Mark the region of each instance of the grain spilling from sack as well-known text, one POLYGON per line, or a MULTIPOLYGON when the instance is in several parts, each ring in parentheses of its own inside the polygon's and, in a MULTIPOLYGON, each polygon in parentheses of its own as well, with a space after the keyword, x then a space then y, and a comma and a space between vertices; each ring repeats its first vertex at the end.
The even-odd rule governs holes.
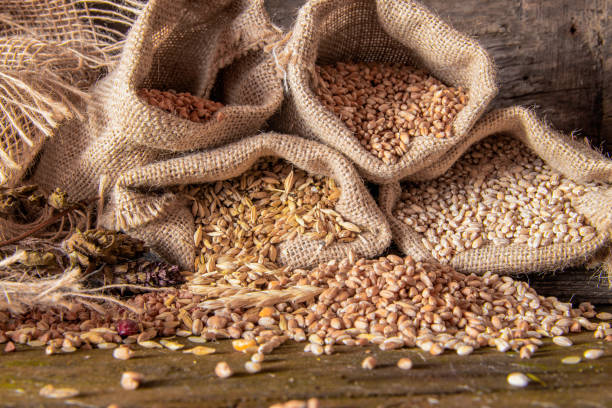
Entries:
MULTIPOLYGON (((138 91, 138 96, 142 98, 150 104, 182 118, 195 122, 203 123, 208 120, 220 109, 225 105, 221 103, 198 97, 188 92, 182 92, 178 93, 173 90, 165 91, 143 88, 138 91)), ((217 116, 218 121, 223 118, 217 116)))
MULTIPOLYGON (((142 347, 179 350, 183 343, 201 343, 216 339, 241 339, 239 351, 259 356, 270 353, 289 339, 300 342, 308 341, 307 349, 318 354, 336 344, 361 346, 375 344, 384 350, 415 346, 435 356, 451 349, 464 356, 481 347, 492 347, 501 352, 524 350, 520 356, 529 357, 544 343, 543 339, 597 328, 597 324, 587 320, 596 316, 593 306, 586 302, 575 308, 554 298, 539 296, 527 283, 489 273, 482 276, 462 274, 446 267, 431 263, 415 262, 412 258, 391 255, 372 260, 348 258, 341 261, 331 261, 309 271, 295 270, 290 278, 281 284, 279 292, 310 286, 321 288, 320 293, 305 300, 287 298, 255 307, 235 307, 231 298, 215 300, 183 289, 142 294, 127 300, 128 305, 145 310, 142 314, 127 313, 116 305, 96 311, 77 304, 69 310, 53 307, 45 309, 34 308, 23 314, 0 319, 0 342, 12 341, 19 344, 48 345, 57 353, 74 351, 78 348, 109 348, 120 343, 128 344, 137 343, 142 347), (118 330, 126 318, 134 320, 136 332, 123 333, 118 330), (180 341, 154 341, 155 336, 175 336, 186 338, 180 341)), ((253 290, 248 293, 255 296, 262 291, 253 290)))
POLYGON ((281 159, 263 158, 242 175, 233 179, 183 188, 184 193, 192 200, 192 210, 197 226, 194 238, 196 249, 195 269, 201 276, 196 282, 203 284, 209 283, 221 274, 229 284, 241 286, 249 285, 262 286, 267 283, 266 277, 282 268, 277 264, 278 244, 292 240, 300 234, 314 240, 322 240, 325 246, 338 242, 345 243, 354 241, 361 230, 358 226, 345 220, 334 208, 340 196, 340 189, 334 180, 327 177, 311 175, 281 159))
POLYGON ((435 78, 420 70, 406 65, 373 62, 367 63, 347 63, 339 62, 332 65, 316 66, 315 92, 324 106, 336 114, 359 140, 364 148, 387 164, 396 163, 408 150, 409 143, 415 138, 424 137, 446 138, 452 136, 452 123, 457 114, 467 103, 467 95, 463 88, 448 87, 435 78))
POLYGON ((524 245, 531 249, 555 244, 587 242, 596 237, 596 231, 581 214, 574 209, 572 202, 587 193, 603 189, 602 184, 593 182, 578 184, 554 170, 540 158, 531 152, 518 140, 506 136, 484 140, 469 150, 455 165, 439 178, 421 183, 404 183, 400 200, 394 211, 394 215, 421 235, 423 244, 437 260, 447 262, 459 253, 489 245, 499 246, 524 245))

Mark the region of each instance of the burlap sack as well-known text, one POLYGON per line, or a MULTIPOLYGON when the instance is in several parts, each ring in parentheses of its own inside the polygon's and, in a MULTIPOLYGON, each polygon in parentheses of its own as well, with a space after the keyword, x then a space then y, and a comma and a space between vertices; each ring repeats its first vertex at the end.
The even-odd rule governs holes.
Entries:
POLYGON ((101 179, 112 180, 121 172, 189 151, 218 146, 256 132, 278 107, 282 99, 282 87, 273 62, 262 49, 268 43, 277 41, 279 32, 270 22, 263 6, 263 0, 152 0, 146 6, 129 32, 117 68, 93 88, 86 121, 72 120, 58 129, 56 137, 46 145, 33 180, 46 189, 61 187, 75 200, 95 196, 101 179), (150 105, 138 97, 137 91, 142 88, 173 89, 177 91, 188 91, 198 96, 213 97, 226 105, 209 121, 202 123, 189 121, 150 105))
MULTIPOLYGON (((442 175, 475 143, 493 134, 505 134, 517 139, 554 169, 575 182, 598 182, 608 184, 612 183, 612 161, 592 149, 586 144, 556 132, 539 120, 533 112, 521 107, 512 107, 489 113, 478 122, 467 138, 453 148, 441 159, 431 163, 429 167, 409 176, 406 180, 417 182, 426 182, 442 175)), ((591 192, 572 202, 572 206, 596 229, 596 238, 586 242, 570 244, 554 244, 533 249, 525 245, 514 244, 506 246, 486 245, 480 248, 467 250, 454 256, 449 263, 458 271, 481 273, 488 271, 507 274, 557 270, 562 268, 579 265, 608 256, 612 237, 612 186, 597 193, 591 192)), ((393 183, 380 188, 379 202, 390 223, 395 242, 402 251, 420 260, 433 259, 432 255, 422 244, 421 235, 392 214, 401 193, 400 183, 393 183)))
POLYGON ((109 0, 106 4, 93 0, 1 0, 0 5, 0 185, 13 186, 17 184, 39 151, 45 139, 52 136, 55 129, 63 119, 80 117, 83 101, 87 96, 84 91, 115 65, 124 36, 121 30, 127 30, 142 6, 138 1, 109 0))
POLYGON ((280 244, 278 260, 280 264, 293 267, 307 267, 332 259, 340 259, 353 249, 358 256, 372 257, 381 253, 390 243, 391 233, 385 218, 366 188, 355 169, 346 158, 332 149, 316 142, 294 136, 271 133, 267 133, 248 138, 218 149, 194 153, 186 156, 158 162, 121 173, 114 184, 110 196, 110 200, 104 211, 103 224, 109 228, 126 230, 129 234, 143 240, 165 258, 189 270, 194 269, 194 238, 195 226, 191 210, 174 194, 167 192, 171 186, 212 182, 236 177, 251 167, 258 158, 266 156, 281 157, 308 173, 332 177, 338 184, 342 192, 335 209, 345 219, 359 226, 362 230, 357 240, 349 243, 334 243, 324 248, 322 241, 309 239, 298 235, 294 240, 280 244), (160 193, 152 192, 153 188, 160 193))
POLYGON ((285 82, 289 92, 274 125, 282 131, 319 140, 335 148, 351 159, 366 179, 379 183, 386 183, 400 179, 425 167, 462 140, 496 93, 495 70, 491 59, 477 42, 454 30, 418 2, 403 0, 311 0, 300 10, 290 38, 279 58, 280 64, 285 64, 285 82), (315 64, 329 64, 338 61, 393 62, 415 66, 424 69, 448 85, 461 86, 468 90, 468 104, 460 111, 452 125, 453 138, 437 139, 431 136, 421 136, 412 139, 407 153, 394 164, 388 165, 367 151, 339 118, 323 106, 313 91, 315 64))

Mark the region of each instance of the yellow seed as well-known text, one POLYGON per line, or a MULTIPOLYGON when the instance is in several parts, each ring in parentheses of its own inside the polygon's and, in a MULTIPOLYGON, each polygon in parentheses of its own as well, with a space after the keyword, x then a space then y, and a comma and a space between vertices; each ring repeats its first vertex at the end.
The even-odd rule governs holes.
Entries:
POLYGON ((184 350, 183 353, 188 353, 193 354, 199 356, 207 355, 210 354, 215 353, 216 349, 204 346, 197 346, 190 349, 184 350))
POLYGON ((175 351, 184 348, 184 345, 180 343, 174 341, 163 339, 159 341, 163 346, 171 350, 175 351))
POLYGON ((154 341, 150 340, 145 340, 147 341, 142 341, 138 343, 140 346, 151 349, 154 348, 162 348, 164 347, 160 344, 154 341))
POLYGON ((238 339, 232 341, 232 345, 233 347, 236 351, 245 352, 251 348, 257 346, 256 342, 254 340, 250 339, 238 339))

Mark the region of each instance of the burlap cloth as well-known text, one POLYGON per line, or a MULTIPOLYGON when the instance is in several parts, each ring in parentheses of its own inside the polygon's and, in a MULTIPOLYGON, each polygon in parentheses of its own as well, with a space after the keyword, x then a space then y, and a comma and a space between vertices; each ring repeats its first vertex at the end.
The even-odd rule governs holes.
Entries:
MULTIPOLYGON (((465 139, 428 167, 409 176, 406 180, 420 182, 437 178, 449 169, 475 143, 493 134, 505 134, 518 139, 554 169, 575 182, 591 182, 612 183, 612 161, 592 149, 586 144, 555 131, 539 120, 533 112, 521 107, 512 107, 489 113, 479 121, 465 139)), ((451 259, 450 265, 459 271, 481 273, 489 271, 508 274, 556 270, 571 266, 584 265, 594 257, 602 259, 609 255, 612 232, 612 187, 596 193, 587 193, 578 200, 573 200, 572 205, 598 232, 592 241, 569 244, 555 244, 534 249, 525 245, 487 246, 462 252, 451 259)), ((433 259, 432 255, 422 244, 421 235, 393 215, 393 211, 401 193, 400 183, 394 183, 380 187, 379 204, 389 220, 395 242, 401 250, 419 260, 433 259)))
POLYGON ((89 96, 84 92, 117 62, 120 48, 126 36, 121 32, 129 27, 142 6, 141 2, 110 0, 105 3, 93 0, 1 0, 0 5, 0 185, 12 187, 18 183, 39 152, 46 138, 53 136, 55 128, 66 118, 81 117, 84 100, 89 96))
POLYGON ((121 229, 145 241, 161 255, 187 269, 193 269, 195 252, 194 243, 195 222, 189 207, 177 196, 166 191, 172 186, 213 182, 238 176, 251 167, 260 157, 273 156, 282 158, 308 173, 326 176, 335 179, 342 193, 334 209, 345 219, 359 226, 362 230, 357 239, 349 243, 335 243, 325 247, 322 240, 313 240, 298 235, 295 240, 280 243, 278 260, 280 264, 293 267, 307 267, 333 259, 342 259, 352 248, 358 256, 375 257, 387 248, 391 240, 391 231, 384 216, 369 193, 356 170, 347 159, 332 149, 314 141, 309 141, 296 136, 267 133, 248 138, 220 148, 192 154, 143 166, 121 173, 114 184, 102 221, 107 228, 121 229))
POLYGON ((256 132, 280 105, 282 98, 282 85, 277 76, 273 60, 261 48, 278 40, 280 33, 271 23, 263 7, 263 0, 150 0, 129 32, 116 69, 98 83, 92 91, 86 121, 74 120, 64 123, 45 147, 33 180, 47 191, 59 186, 74 200, 96 196, 101 181, 113 181, 122 172, 192 151, 222 145, 256 132), (137 91, 142 87, 183 91, 207 98, 214 89, 214 98, 225 104, 212 119, 204 123, 191 122, 152 106, 137 96, 137 91))
POLYGON ((275 126, 281 131, 319 140, 341 152, 352 160, 365 178, 376 183, 386 183, 398 180, 427 166, 465 138, 469 130, 497 92, 494 66, 489 56, 476 41, 454 30, 418 2, 407 0, 310 0, 300 11, 289 40, 277 59, 284 72, 287 94, 280 113, 275 119, 275 126), (387 165, 366 150, 338 117, 324 107, 312 89, 315 64, 330 64, 338 61, 371 61, 401 63, 424 69, 446 84, 466 88, 469 100, 466 106, 459 112, 452 125, 453 137, 440 139, 430 136, 422 136, 411 139, 408 152, 395 164, 387 165))

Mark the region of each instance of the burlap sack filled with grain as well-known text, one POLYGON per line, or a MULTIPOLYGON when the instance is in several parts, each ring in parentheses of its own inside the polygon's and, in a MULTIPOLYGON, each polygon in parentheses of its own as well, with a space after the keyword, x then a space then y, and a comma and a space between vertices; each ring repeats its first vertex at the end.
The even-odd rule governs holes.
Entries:
MULTIPOLYGON (((248 138, 224 147, 162 161, 123 172, 118 177, 110 194, 111 198, 104 211, 103 223, 110 228, 123 230, 143 240, 166 258, 189 270, 193 269, 195 257, 195 241, 208 240, 207 248, 218 248, 218 258, 231 255, 230 248, 222 248, 226 244, 239 249, 262 248, 277 228, 285 234, 270 242, 278 245, 278 255, 270 258, 280 265, 295 267, 313 266, 321 262, 344 257, 352 250, 359 256, 372 257, 381 253, 390 244, 391 232, 384 216, 369 193, 354 167, 339 153, 324 145, 295 136, 267 133, 248 138), (295 167, 295 179, 279 170, 267 171, 264 175, 241 179, 238 185, 217 184, 206 193, 209 201, 195 206, 170 190, 176 186, 218 182, 244 175, 259 158, 271 156, 281 158, 295 167), (307 193, 321 193, 311 182, 314 174, 333 180, 335 198, 329 198, 335 204, 333 208, 325 208, 321 203, 299 198, 300 192, 307 188, 307 193), (249 197, 255 186, 268 182, 267 178, 279 178, 256 195, 249 197), (194 240, 196 218, 203 225, 204 233, 194 240), (246 236, 259 229, 258 236, 250 239, 250 244, 245 245, 246 236), (290 233, 301 225, 311 233, 290 233), (337 234, 337 239, 326 242, 330 234, 337 234), (224 207, 220 218, 216 218, 219 207, 224 207), (304 174, 298 182, 298 171, 304 171, 304 174), (236 202, 233 208, 227 201, 236 202), (341 239, 349 235, 353 239, 341 239)), ((256 256, 250 263, 259 263, 256 256)))
MULTIPOLYGON (((288 42, 278 57, 279 65, 283 67, 288 94, 274 126, 281 131, 319 140, 341 152, 352 160, 365 178, 373 182, 384 183, 398 180, 427 166, 465 138, 469 130, 496 93, 495 72, 491 59, 477 42, 454 30, 418 2, 403 0, 311 0, 301 9, 288 42), (367 150, 345 123, 322 103, 314 91, 318 80, 315 67, 340 62, 367 62, 398 63, 421 68, 445 84, 465 88, 467 92, 467 102, 454 119, 448 130, 450 137, 438 138, 427 128, 425 134, 411 137, 398 159, 387 163, 367 150)), ((410 90, 401 94, 401 102, 410 105, 410 90)), ((359 98, 358 92, 348 89, 344 96, 350 98, 359 98)), ((402 108, 398 107, 390 120, 396 120, 402 108)), ((384 104, 380 103, 373 105, 374 111, 384 104)), ((361 102, 351 109, 362 109, 361 102)), ((398 133, 391 125, 390 132, 398 133)))
POLYGON ((395 241, 402 251, 418 259, 436 259, 464 272, 526 273, 555 270, 566 267, 604 262, 604 268, 609 262, 612 222, 612 161, 590 148, 586 142, 575 140, 551 129, 539 120, 533 112, 521 107, 513 107, 492 112, 481 119, 465 139, 434 164, 408 177, 405 182, 383 186, 378 200, 391 225, 395 241))
POLYGON ((272 62, 262 49, 267 43, 277 41, 278 31, 271 24, 263 7, 263 0, 217 0, 213 1, 169 0, 152 0, 146 6, 129 32, 117 68, 93 88, 86 121, 73 120, 61 127, 54 138, 45 147, 33 180, 46 189, 60 187, 76 200, 96 196, 101 180, 113 180, 121 172, 189 151, 222 145, 257 131, 281 103, 282 87, 272 62), (224 105, 208 121, 198 122, 182 118, 152 105, 139 96, 142 89, 185 91, 199 97, 216 99, 224 105))
POLYGON ((0 185, 12 187, 18 183, 38 153, 46 138, 53 136, 54 131, 63 120, 82 117, 83 104, 87 97, 86 90, 101 76, 114 66, 124 39, 121 30, 126 30, 132 23, 141 6, 139 1, 122 1, 119 9, 110 1, 105 4, 92 0, 1 0, 0 5, 0 185))

